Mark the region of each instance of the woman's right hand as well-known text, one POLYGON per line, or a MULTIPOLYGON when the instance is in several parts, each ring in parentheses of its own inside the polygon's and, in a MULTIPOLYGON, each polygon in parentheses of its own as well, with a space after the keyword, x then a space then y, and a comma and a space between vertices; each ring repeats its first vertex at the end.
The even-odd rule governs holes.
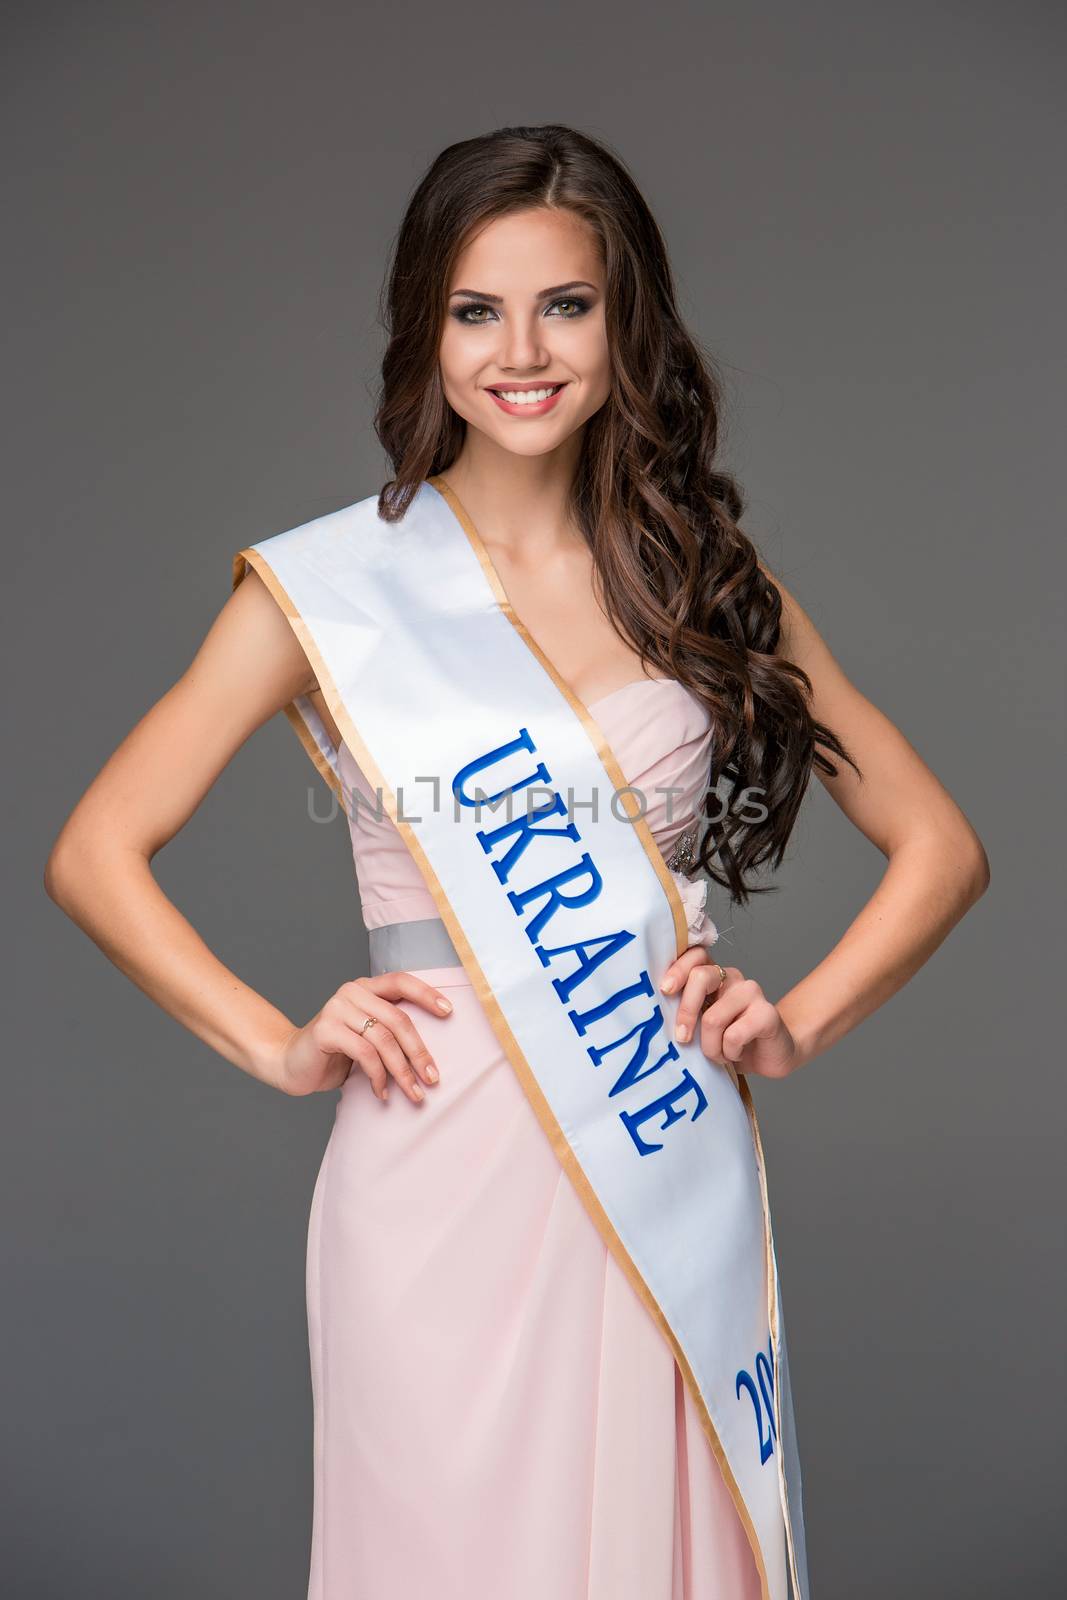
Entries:
POLYGON ((451 1003, 431 985, 407 971, 390 971, 373 977, 363 976, 343 984, 305 1026, 294 1030, 281 1047, 273 1075, 278 1089, 298 1097, 340 1087, 356 1064, 366 1075, 376 1095, 384 1102, 388 1096, 388 1079, 391 1074, 415 1104, 425 1098, 422 1084, 433 1085, 438 1081, 437 1069, 426 1046, 406 1013, 395 1002, 402 999, 421 1005, 442 1019, 452 1011, 451 1003), (368 1016, 376 1019, 373 1026, 360 1031, 368 1016))

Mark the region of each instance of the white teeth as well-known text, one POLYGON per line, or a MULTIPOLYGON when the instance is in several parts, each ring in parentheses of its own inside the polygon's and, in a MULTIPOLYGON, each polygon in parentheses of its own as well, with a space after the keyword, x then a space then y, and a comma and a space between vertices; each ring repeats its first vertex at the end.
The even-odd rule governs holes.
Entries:
POLYGON ((509 403, 518 405, 538 403, 550 397, 562 385, 554 385, 550 387, 531 391, 509 391, 493 390, 509 403))

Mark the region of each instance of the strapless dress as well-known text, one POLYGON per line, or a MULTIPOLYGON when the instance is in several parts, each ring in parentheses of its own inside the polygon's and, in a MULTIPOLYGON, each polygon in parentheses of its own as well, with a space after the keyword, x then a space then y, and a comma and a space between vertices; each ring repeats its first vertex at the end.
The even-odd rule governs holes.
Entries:
MULTIPOLYGON (((307 1300, 314 1407, 314 1503, 309 1600, 760 1600, 760 1582, 746 1535, 668 1344, 601 1238, 546 1138, 461 964, 416 969, 453 1001, 446 1019, 403 1002, 439 1068, 440 1081, 417 1106, 395 1085, 383 1103, 357 1067, 344 1082, 315 1186, 308 1231, 307 1300)), ((709 783, 711 731, 703 704, 674 680, 645 678, 588 704, 628 780, 645 792, 649 827, 669 864, 709 783)), ((340 747, 340 774, 346 787, 365 796, 348 816, 362 912, 368 930, 438 915, 415 861, 346 746, 340 747)), ((694 944, 716 937, 704 903, 705 882, 676 873, 694 944)))

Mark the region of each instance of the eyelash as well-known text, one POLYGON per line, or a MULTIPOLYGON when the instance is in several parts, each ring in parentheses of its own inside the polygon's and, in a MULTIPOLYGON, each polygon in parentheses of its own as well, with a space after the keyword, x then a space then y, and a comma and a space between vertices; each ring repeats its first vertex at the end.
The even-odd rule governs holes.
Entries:
MULTIPOLYGON (((456 320, 468 326, 487 325, 488 319, 469 319, 466 313, 472 310, 483 310, 492 312, 494 308, 483 302, 469 301, 458 307, 452 309, 450 313, 456 320)), ((572 314, 563 316, 560 320, 576 320, 590 309, 590 301, 584 297, 576 295, 568 295, 551 302, 550 306, 569 304, 576 306, 578 310, 572 314)))

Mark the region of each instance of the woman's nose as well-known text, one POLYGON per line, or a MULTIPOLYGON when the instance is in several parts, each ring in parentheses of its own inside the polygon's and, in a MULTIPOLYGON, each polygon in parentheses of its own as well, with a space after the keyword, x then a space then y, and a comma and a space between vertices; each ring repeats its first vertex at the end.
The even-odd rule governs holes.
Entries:
POLYGON ((534 369, 545 364, 546 353, 537 319, 530 321, 521 318, 504 325, 503 345, 501 353, 500 365, 504 369, 520 371, 530 368, 534 369))

